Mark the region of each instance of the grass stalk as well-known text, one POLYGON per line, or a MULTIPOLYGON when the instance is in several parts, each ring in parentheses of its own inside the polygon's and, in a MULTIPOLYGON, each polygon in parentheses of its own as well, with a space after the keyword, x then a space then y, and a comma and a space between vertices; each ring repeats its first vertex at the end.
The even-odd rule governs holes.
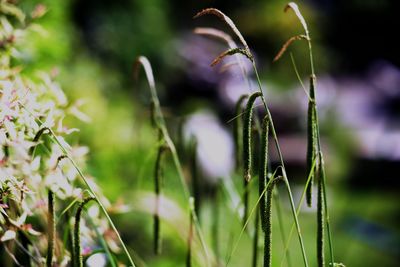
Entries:
POLYGON ((201 191, 199 177, 197 158, 197 142, 195 139, 191 139, 193 140, 191 144, 190 163, 191 178, 192 186, 193 198, 196 200, 194 204, 194 212, 198 215, 196 216, 200 216, 201 198, 201 191))
POLYGON ((161 234, 160 215, 160 199, 162 183, 162 157, 167 148, 164 144, 159 146, 157 155, 156 160, 154 172, 154 178, 155 202, 155 208, 153 224, 154 247, 154 254, 161 254, 162 244, 161 234))
POLYGON ((189 202, 189 230, 187 242, 187 248, 186 263, 186 267, 192 267, 192 250, 193 232, 193 226, 194 220, 193 213, 195 213, 195 199, 192 197, 190 197, 189 202))
POLYGON ((322 154, 322 152, 319 153, 321 167, 320 168, 321 175, 320 180, 321 178, 323 197, 324 201, 325 219, 328 237, 329 250, 330 254, 330 265, 333 266, 335 265, 334 256, 332 236, 330 224, 329 212, 327 204, 327 200, 326 181, 326 176, 324 162, 322 154))
POLYGON ((256 216, 254 220, 254 229, 253 242, 253 246, 252 263, 252 267, 257 267, 258 259, 258 251, 259 235, 259 231, 260 213, 258 212, 256 212, 256 216))
POLYGON ((255 204, 250 212, 248 217, 244 225, 241 230, 237 239, 234 243, 233 247, 226 260, 226 266, 228 266, 232 257, 235 252, 237 248, 241 238, 243 234, 246 229, 249 222, 253 213, 258 209, 258 205, 261 200, 263 196, 266 192, 268 186, 274 178, 276 173, 276 171, 275 171, 272 176, 272 177, 267 184, 266 187, 262 193, 257 200, 255 204))
POLYGON ((75 258, 73 259, 75 263, 74 265, 77 267, 83 267, 83 257, 81 253, 81 248, 80 229, 81 217, 84 206, 90 201, 96 199, 93 197, 87 197, 81 202, 80 203, 78 207, 75 215, 74 236, 74 254, 75 258))
POLYGON ((325 243, 324 234, 325 228, 324 230, 325 222, 324 224, 325 214, 325 210, 324 201, 322 175, 319 175, 318 186, 318 192, 317 213, 317 261, 318 267, 325 267, 325 257, 324 253, 325 243))
POLYGON ((276 184, 281 180, 282 180, 282 177, 278 177, 274 179, 268 184, 268 185, 266 193, 266 212, 267 214, 265 223, 264 244, 264 267, 271 267, 272 263, 272 204, 273 190, 276 184))
MULTIPOLYGON (((335 264, 334 260, 333 245, 332 237, 330 228, 329 215, 328 208, 327 207, 325 170, 319 170, 320 182, 322 184, 318 184, 318 190, 322 192, 318 192, 318 200, 324 203, 318 203, 317 211, 318 223, 327 225, 328 235, 328 239, 330 250, 331 265, 333 266, 335 264), (325 214, 320 219, 322 210, 323 210, 325 214)), ((313 55, 312 48, 312 44, 308 28, 306 23, 298 7, 295 3, 291 2, 285 7, 285 11, 292 9, 302 25, 304 29, 307 41, 308 41, 308 47, 310 64, 311 74, 310 85, 310 89, 314 87, 315 89, 315 81, 316 83, 315 75, 313 55)), ((316 102, 314 100, 315 106, 315 122, 314 124, 316 133, 317 145, 317 152, 319 161, 323 163, 323 158, 321 148, 319 129, 318 117, 317 112, 316 102)), ((320 251, 324 249, 323 243, 324 241, 324 236, 323 225, 318 225, 317 234, 317 254, 323 255, 324 251, 320 251)), ((319 163, 320 167, 324 168, 323 164, 319 163)), ((320 264, 324 264, 324 262, 320 262, 320 264)), ((315 94, 314 97, 315 100, 315 94)))
POLYGON ((220 183, 217 183, 215 190, 214 197, 214 203, 212 206, 212 230, 211 228, 212 234, 212 243, 214 252, 217 262, 217 267, 218 265, 220 254, 220 234, 219 230, 220 222, 220 191, 220 183))
MULTIPOLYGON (((285 247, 285 243, 287 239, 283 223, 283 219, 282 210, 280 204, 278 191, 275 191, 275 194, 273 195, 274 199, 275 206, 277 215, 279 228, 281 237, 281 239, 284 249, 285 247)), ((290 253, 288 249, 285 249, 284 255, 285 255, 288 267, 291 267, 292 265, 290 253)))
POLYGON ((46 266, 48 267, 52 267, 54 255, 55 247, 56 228, 55 219, 55 202, 54 198, 55 196, 53 191, 49 189, 48 192, 48 212, 47 216, 48 226, 48 246, 47 251, 46 266))
MULTIPOLYGON (((297 217, 299 214, 305 198, 306 196, 306 192, 307 186, 310 182, 312 173, 313 173, 316 165, 316 160, 315 158, 312 164, 310 172, 306 181, 306 184, 303 191, 298 204, 296 211, 297 217)), ((284 247, 285 253, 283 256, 281 263, 281 267, 283 265, 283 261, 285 256, 286 256, 286 252, 288 252, 289 245, 292 237, 295 226, 295 223, 293 223, 291 227, 287 241, 287 242, 284 247)))
MULTIPOLYGON (((135 71, 135 76, 137 76, 139 66, 143 66, 146 76, 150 91, 152 103, 154 103, 154 119, 158 129, 160 130, 165 141, 171 153, 172 159, 184 192, 185 198, 189 200, 190 193, 184 177, 183 170, 174 144, 171 139, 168 131, 166 125, 161 109, 155 85, 154 77, 150 63, 146 57, 140 56, 137 60, 134 67, 135 71)), ((208 267, 212 263, 210 257, 199 222, 195 213, 193 213, 194 221, 194 225, 204 252, 206 260, 208 267)))

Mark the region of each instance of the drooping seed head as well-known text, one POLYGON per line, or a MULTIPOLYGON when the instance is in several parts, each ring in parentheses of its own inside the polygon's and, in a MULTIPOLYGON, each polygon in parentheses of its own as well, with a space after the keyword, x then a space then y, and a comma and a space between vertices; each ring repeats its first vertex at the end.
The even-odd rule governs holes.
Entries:
POLYGON ((198 27, 194 29, 194 33, 200 35, 204 35, 213 37, 221 40, 227 43, 227 45, 231 48, 237 47, 230 35, 220 30, 213 28, 198 27))
POLYGON ((311 207, 312 203, 312 190, 314 182, 315 175, 318 168, 314 168, 313 173, 310 173, 312 169, 312 166, 317 156, 318 143, 317 136, 317 122, 316 118, 317 114, 316 112, 315 93, 315 76, 311 74, 310 79, 310 87, 308 108, 307 123, 307 152, 306 173, 306 177, 310 177, 310 181, 306 189, 306 199, 307 205, 311 207))
POLYGON ((153 88, 155 87, 155 82, 151 65, 148 59, 144 56, 139 56, 135 62, 133 68, 134 78, 137 79, 138 77, 140 66, 143 66, 147 79, 148 82, 150 87, 153 88))
POLYGON ((302 25, 304 30, 307 37, 309 37, 309 33, 308 28, 306 22, 299 9, 297 4, 293 2, 291 2, 287 4, 284 9, 284 12, 286 12, 290 9, 292 9, 302 25))
POLYGON ((260 92, 255 92, 250 96, 246 106, 245 112, 243 132, 243 149, 244 171, 244 177, 245 181, 249 182, 251 179, 252 151, 251 147, 252 143, 252 121, 254 104, 256 100, 258 97, 262 97, 262 93, 260 92))
POLYGON ((40 139, 43 134, 50 134, 51 132, 49 128, 48 127, 44 127, 42 128, 37 132, 35 136, 34 135, 33 143, 35 143, 35 145, 31 147, 29 151, 29 155, 32 155, 34 153, 36 146, 36 144, 40 139))
POLYGON ((243 106, 242 108, 244 101, 248 98, 248 94, 243 94, 245 95, 241 95, 236 103, 235 110, 235 116, 233 133, 234 137, 236 154, 236 166, 238 169, 241 164, 242 148, 242 140, 243 140, 242 136, 243 132, 242 133, 243 121, 243 116, 242 118, 243 112, 243 106))
POLYGON ((215 58, 211 64, 212 67, 218 64, 221 60, 227 56, 229 56, 237 54, 241 54, 245 56, 251 61, 253 61, 253 57, 252 56, 247 50, 239 48, 231 48, 233 49, 229 49, 223 52, 215 58))
POLYGON ((280 50, 275 57, 274 56, 273 62, 275 62, 280 59, 287 49, 294 41, 299 40, 308 40, 307 36, 303 35, 297 35, 288 39, 284 44, 280 50))
POLYGON ((207 8, 197 13, 193 18, 197 18, 201 16, 210 14, 216 16, 228 25, 236 35, 239 39, 242 44, 245 48, 247 50, 249 50, 249 48, 245 40, 240 32, 232 20, 222 12, 220 10, 213 8, 207 8))
POLYGON ((265 231, 266 225, 265 226, 266 218, 268 215, 266 208, 266 197, 264 193, 268 180, 268 172, 267 168, 268 164, 268 146, 269 124, 269 116, 268 114, 264 117, 262 125, 261 144, 260 162, 259 171, 259 194, 261 198, 260 203, 260 211, 262 226, 263 231, 265 231))

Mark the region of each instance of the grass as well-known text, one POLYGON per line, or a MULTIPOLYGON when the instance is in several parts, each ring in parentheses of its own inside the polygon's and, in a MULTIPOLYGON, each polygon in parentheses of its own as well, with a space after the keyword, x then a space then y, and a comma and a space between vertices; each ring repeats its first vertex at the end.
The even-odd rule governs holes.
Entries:
MULTIPOLYGON (((220 54, 210 63, 211 67, 218 65, 227 57, 234 55, 244 78, 247 82, 250 94, 240 97, 236 106, 234 133, 236 152, 236 172, 242 172, 240 183, 245 185, 239 189, 234 186, 230 188, 221 180, 216 187, 216 198, 213 206, 211 230, 204 224, 199 222, 199 210, 200 196, 200 183, 197 174, 196 154, 197 146, 196 140, 192 140, 190 155, 189 173, 182 163, 170 134, 159 100, 151 64, 145 56, 140 56, 135 63, 135 75, 138 79, 139 68, 144 68, 151 99, 149 120, 153 127, 157 140, 153 147, 157 150, 154 166, 154 194, 152 194, 154 209, 150 212, 153 216, 153 252, 157 257, 163 253, 161 249, 162 241, 161 223, 163 206, 168 198, 164 193, 164 188, 172 185, 171 179, 178 177, 185 202, 183 210, 188 211, 187 226, 182 224, 182 230, 186 236, 184 262, 190 267, 196 263, 202 266, 231 266, 234 255, 242 251, 241 240, 246 237, 252 240, 252 259, 243 265, 258 266, 260 223, 264 239, 263 246, 264 253, 263 266, 270 267, 278 257, 281 265, 286 261, 288 266, 311 266, 314 259, 319 267, 335 266, 326 182, 327 178, 321 146, 316 98, 317 87, 313 59, 311 37, 306 23, 296 3, 289 3, 284 11, 293 10, 304 30, 304 34, 291 36, 273 60, 278 61, 295 41, 307 41, 310 63, 310 79, 309 90, 306 94, 309 104, 307 119, 308 148, 307 153, 307 180, 299 203, 296 208, 290 180, 288 176, 273 119, 258 72, 255 58, 245 39, 233 21, 221 11, 210 7, 194 15, 194 19, 207 15, 216 16, 228 26, 238 40, 239 47, 227 33, 211 28, 196 28, 195 33, 219 38, 227 44, 228 49, 220 54), (312 206, 312 189, 315 180, 317 184, 317 207, 315 227, 313 236, 316 246, 316 255, 310 256, 300 222, 300 208, 305 198, 308 205, 312 206), (222 238, 227 236, 226 215, 235 220, 241 207, 243 211, 241 227, 230 233, 230 244, 222 238), (279 257, 273 253, 272 235, 275 230, 274 223, 278 225, 284 249, 279 257), (230 200, 223 200, 222 193, 224 189, 232 196, 242 191, 242 196, 234 211, 228 208, 230 200), (250 60, 257 83, 257 89, 251 88, 249 75, 243 65, 243 60, 250 60), (270 138, 278 154, 280 164, 272 170, 269 154, 270 138), (262 125, 254 108, 257 97, 262 101, 263 116, 262 125), (167 160, 172 161, 175 174, 164 175, 164 170, 167 160), (283 199, 289 203, 290 213, 283 213, 280 203, 283 199), (293 253, 294 249, 291 245, 291 239, 295 232, 298 240, 297 252, 293 253), (325 236, 327 236, 330 257, 328 262, 325 258, 326 246, 325 236), (282 180, 286 197, 276 185, 282 180), (292 222, 289 236, 285 232, 285 225, 292 222), (211 232, 212 250, 205 233, 211 232), (253 133, 259 134, 260 145, 253 139, 253 133), (259 167, 254 164, 253 157, 259 157, 259 167), (276 215, 272 212, 273 204, 277 208, 276 215), (259 153, 254 152, 257 145, 261 147, 259 153), (245 110, 241 107, 247 99, 245 110), (252 196, 257 200, 251 205, 252 196), (191 171, 191 181, 187 178, 191 171), (193 256, 200 251, 201 256, 193 256), (255 225, 251 230, 252 219, 255 225), (251 183, 258 177, 258 182, 251 183), (253 189, 258 185, 258 190, 253 189)), ((91 200, 95 200, 111 228, 122 249, 118 260, 134 267, 140 265, 133 258, 134 250, 129 251, 111 217, 106 205, 82 170, 74 160, 70 150, 59 136, 38 117, 20 102, 20 107, 30 113, 39 126, 39 130, 32 139, 34 145, 28 150, 33 161, 38 144, 51 154, 48 142, 40 143, 40 139, 46 135, 52 143, 56 145, 62 154, 57 160, 55 169, 63 158, 68 159, 79 176, 84 186, 91 196, 80 201, 76 209, 74 232, 71 253, 73 267, 83 266, 83 255, 81 245, 81 221, 85 205, 91 200)), ((48 192, 47 247, 46 265, 50 267, 60 260, 56 258, 57 231, 56 224, 64 214, 68 215, 78 201, 78 197, 65 204, 66 208, 57 216, 55 205, 57 199, 50 188, 48 192)), ((96 229, 96 234, 111 265, 116 266, 115 254, 105 236, 96 229)), ((292 56, 292 61, 297 77, 301 80, 292 56)), ((96 228, 91 218, 87 218, 87 222, 96 228)), ((9 156, 8 146, 5 155, 9 156)), ((6 251, 11 255, 7 246, 6 251)))

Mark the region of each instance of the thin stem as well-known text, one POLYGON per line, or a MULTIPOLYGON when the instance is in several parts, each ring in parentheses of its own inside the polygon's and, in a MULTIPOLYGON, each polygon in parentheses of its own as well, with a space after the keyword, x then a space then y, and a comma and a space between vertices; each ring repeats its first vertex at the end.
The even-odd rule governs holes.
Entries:
POLYGON ((54 195, 53 191, 49 189, 48 192, 48 246, 47 253, 46 266, 48 267, 52 267, 53 261, 54 252, 55 248, 54 247, 55 243, 56 227, 55 222, 54 195))
POLYGON ((334 261, 334 255, 331 232, 330 223, 329 213, 327 205, 327 201, 326 184, 326 177, 324 163, 322 155, 322 151, 320 154, 321 160, 321 169, 320 167, 322 182, 322 186, 324 202, 325 216, 326 225, 327 229, 328 237, 329 250, 330 252, 331 266, 333 266, 335 262, 334 261))
POLYGON ((156 199, 155 200, 154 224, 153 226, 154 236, 154 253, 157 254, 161 254, 161 250, 162 242, 161 236, 160 213, 160 201, 162 178, 162 156, 166 150, 165 146, 161 145, 158 150, 155 166, 154 173, 154 187, 156 199))
MULTIPOLYGON (((304 198, 305 200, 307 186, 310 182, 311 178, 311 175, 314 170, 316 163, 316 159, 314 159, 310 172, 307 179, 306 184, 303 191, 298 204, 296 211, 297 216, 299 215, 301 208, 303 204, 304 198)), ((289 251, 288 249, 293 233, 295 225, 294 223, 293 223, 290 230, 289 235, 287 242, 284 247, 285 253, 289 251)), ((281 261, 281 266, 283 265, 283 261, 286 254, 284 254, 281 261)))
MULTIPOLYGON (((283 217, 281 208, 280 204, 278 191, 275 191, 275 194, 273 195, 275 204, 278 221, 281 237, 282 243, 284 247, 285 248, 285 241, 287 240, 283 224, 283 217)), ((287 264, 288 267, 290 267, 292 266, 290 254, 289 250, 285 249, 284 255, 286 256, 287 264)))
MULTIPOLYGON (((107 256, 112 267, 117 267, 117 265, 115 257, 113 257, 104 237, 99 231, 98 227, 96 227, 91 217, 89 215, 86 219, 91 226, 94 230, 98 239, 99 239, 100 243, 104 250, 107 256)), ((136 260, 138 260, 138 257, 136 257, 136 260)), ((133 252, 134 254, 134 251, 133 252)), ((134 255, 135 257, 135 254, 134 255)))
POLYGON ((307 267, 308 265, 307 259, 305 251, 304 244, 302 237, 299 223, 297 214, 296 212, 292 194, 289 183, 284 170, 283 171, 284 176, 284 181, 286 185, 290 202, 292 213, 295 221, 298 237, 302 252, 303 256, 304 265, 307 267))
POLYGON ((320 175, 318 183, 318 193, 317 214, 317 259, 318 267, 325 267, 325 260, 324 249, 325 245, 324 234, 324 214, 325 216, 323 191, 322 180, 323 180, 322 175, 320 175))
POLYGON ((220 240, 219 235, 220 215, 220 209, 219 205, 220 201, 219 193, 220 195, 219 188, 220 188, 219 183, 218 183, 215 190, 214 200, 214 204, 212 210, 212 242, 215 256, 217 261, 217 266, 219 261, 220 253, 220 240))
POLYGON ((259 197, 255 205, 252 209, 244 225, 241 230, 240 234, 239 234, 238 238, 234 244, 233 248, 227 259, 226 266, 228 266, 231 259, 238 246, 240 240, 251 218, 251 217, 255 210, 257 210, 259 202, 260 202, 263 196, 266 192, 267 188, 269 184, 273 178, 268 182, 268 183, 266 187, 262 193, 259 197))
POLYGON ((194 204, 194 211, 199 217, 200 215, 201 199, 201 190, 200 185, 198 168, 197 157, 197 142, 194 138, 191 145, 190 162, 191 178, 192 186, 192 190, 194 199, 196 200, 194 204))
POLYGON ((308 98, 309 100, 310 98, 309 93, 307 91, 301 78, 295 61, 294 57, 292 53, 290 53, 291 60, 293 67, 294 70, 297 78, 301 86, 308 98))
POLYGON ((267 219, 265 223, 264 249, 264 267, 271 267, 272 263, 272 202, 273 190, 277 182, 283 178, 281 177, 277 177, 270 182, 267 188, 266 197, 266 205, 267 219))
POLYGON ((256 211, 256 215, 254 223, 254 228, 253 245, 252 265, 253 267, 257 267, 258 257, 258 246, 259 240, 258 238, 259 234, 259 229, 260 213, 256 211))
POLYGON ((187 249, 186 262, 186 267, 191 267, 192 265, 192 249, 193 231, 193 226, 194 218, 192 214, 195 212, 195 202, 194 198, 191 197, 189 200, 189 230, 187 243, 188 251, 187 249))

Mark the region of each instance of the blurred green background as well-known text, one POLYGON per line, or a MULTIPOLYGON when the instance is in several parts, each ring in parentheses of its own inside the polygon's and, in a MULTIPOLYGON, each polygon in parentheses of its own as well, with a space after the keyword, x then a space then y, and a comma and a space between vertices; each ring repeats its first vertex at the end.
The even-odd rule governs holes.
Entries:
MULTIPOLYGON (((204 62, 208 62, 225 48, 216 41, 193 35, 193 27, 210 26, 229 31, 220 21, 211 17, 192 20, 193 14, 209 6, 219 8, 234 20, 256 55, 262 79, 271 102, 272 111, 288 162, 289 176, 296 192, 300 192, 304 178, 304 157, 297 155, 305 140, 305 113, 301 104, 305 97, 300 88, 288 53, 277 63, 272 64, 273 57, 289 37, 301 33, 301 27, 294 16, 283 12, 286 1, 234 0, 227 1, 129 0, 42 1, 24 0, 19 5, 28 13, 39 3, 43 3, 49 11, 38 21, 45 31, 32 32, 21 46, 25 67, 24 72, 28 74, 39 69, 59 74, 57 79, 72 102, 84 99, 82 110, 92 119, 86 124, 71 119, 68 123, 81 130, 71 136, 69 141, 87 145, 91 150, 87 172, 95 177, 106 195, 112 202, 123 201, 131 210, 115 217, 117 227, 135 254, 134 258, 148 266, 184 266, 186 246, 173 224, 165 223, 164 252, 160 257, 152 254, 152 217, 135 206, 141 191, 151 191, 157 136, 149 121, 149 95, 144 82, 133 82, 132 65, 137 56, 146 55, 152 63, 162 105, 172 132, 176 133, 180 123, 188 115, 203 110, 211 111, 223 127, 230 130, 232 123, 227 123, 234 115, 233 101, 228 101, 221 88, 228 78, 209 68, 210 77, 203 78, 200 71, 207 67, 192 59, 201 56, 204 62)), ((400 128, 400 76, 398 50, 393 31, 399 24, 397 17, 398 3, 394 1, 340 1, 297 1, 307 21, 313 40, 319 88, 322 127, 327 165, 329 190, 328 194, 336 260, 348 266, 398 266, 400 236, 398 224, 399 218, 400 128)), ((231 231, 235 241, 241 228, 240 220, 232 221, 233 212, 227 209, 225 201, 216 202, 211 192, 215 186, 212 182, 204 182, 204 199, 200 218, 208 243, 212 244, 212 212, 215 205, 220 206, 220 255, 223 260, 232 246, 231 231)), ((315 214, 306 209, 300 216, 309 257, 315 266, 315 214)), ((187 205, 181 193, 181 186, 172 165, 165 169, 165 194, 186 209, 187 205)), ((250 266, 252 239, 244 235, 232 260, 232 266, 250 266)), ((290 47, 302 77, 305 81, 309 72, 306 46, 299 42, 290 47)), ((274 221, 274 266, 279 266, 283 247, 278 238, 277 221, 274 221)), ((290 252, 294 266, 299 266, 301 257, 296 238, 292 239, 290 252)), ((285 218, 285 228, 288 233, 292 221, 287 203, 282 199, 285 218)), ((240 176, 236 174, 231 177, 240 189, 240 176)))

